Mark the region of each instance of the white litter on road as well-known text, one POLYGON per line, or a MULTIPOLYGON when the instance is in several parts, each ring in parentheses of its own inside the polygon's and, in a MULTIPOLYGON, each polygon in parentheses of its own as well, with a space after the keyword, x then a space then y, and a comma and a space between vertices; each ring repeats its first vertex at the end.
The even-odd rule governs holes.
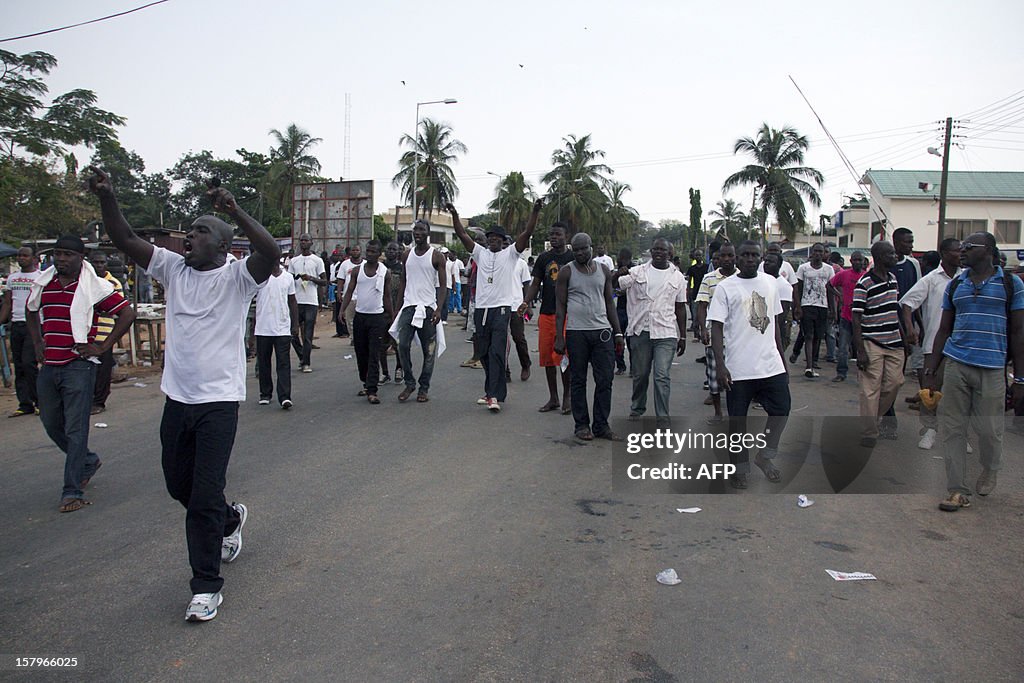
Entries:
POLYGON ((832 570, 825 570, 835 581, 849 581, 872 580, 877 580, 875 576, 869 573, 861 572, 843 572, 832 570))
POLYGON ((814 501, 807 498, 807 496, 803 494, 799 494, 797 501, 799 508, 805 508, 810 506, 814 504, 814 501))
POLYGON ((656 578, 658 582, 664 585, 676 585, 682 582, 677 573, 673 568, 668 568, 659 573, 656 578))
POLYGON ((109 424, 101 422, 94 423, 94 427, 99 428, 107 428, 109 424))
POLYGON ((354 357, 351 354, 343 356, 343 359, 348 360, 353 358, 354 357))
POLYGON ((695 513, 699 512, 703 509, 699 507, 691 507, 689 508, 685 508, 677 509, 677 512, 682 513, 695 513))
POLYGON ((133 384, 133 386, 141 388, 146 388, 144 387, 149 386, 145 383, 141 382, 137 382, 133 384))

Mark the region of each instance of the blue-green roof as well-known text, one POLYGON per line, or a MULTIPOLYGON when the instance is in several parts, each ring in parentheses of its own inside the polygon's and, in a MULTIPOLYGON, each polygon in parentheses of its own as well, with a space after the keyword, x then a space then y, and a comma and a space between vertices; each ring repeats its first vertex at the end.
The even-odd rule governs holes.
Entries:
MULTIPOLYGON (((1024 200, 1024 172, 949 171, 947 199, 979 199, 1024 200)), ((940 191, 941 170, 868 170, 865 175, 866 179, 874 183, 884 196, 923 199, 930 199, 940 191), (929 183, 935 187, 923 192, 918 183, 929 183)))

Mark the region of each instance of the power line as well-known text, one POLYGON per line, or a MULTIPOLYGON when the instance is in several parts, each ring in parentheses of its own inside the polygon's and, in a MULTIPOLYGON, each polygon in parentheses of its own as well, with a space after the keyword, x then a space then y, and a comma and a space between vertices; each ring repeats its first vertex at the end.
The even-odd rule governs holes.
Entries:
POLYGON ((169 0, 157 0, 145 5, 118 13, 79 23, 18 36, 0 39, 0 43, 7 42, 44 35, 103 21, 122 16, 145 9, 149 7, 161 4, 169 0))
POLYGON ((990 104, 962 115, 957 118, 964 119, 971 116, 980 116, 984 112, 1005 102, 1020 95, 1024 94, 1024 90, 1020 90, 990 104))

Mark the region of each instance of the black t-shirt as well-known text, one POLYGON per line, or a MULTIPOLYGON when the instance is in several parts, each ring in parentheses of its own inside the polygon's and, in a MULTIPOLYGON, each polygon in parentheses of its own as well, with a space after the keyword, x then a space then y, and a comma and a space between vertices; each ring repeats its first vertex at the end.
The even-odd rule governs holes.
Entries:
POLYGON ((692 292, 698 289, 702 280, 704 275, 707 274, 707 265, 702 262, 698 263, 695 263, 688 268, 686 272, 686 282, 688 291, 692 292))
POLYGON ((556 254, 549 250, 539 255, 533 267, 532 276, 540 279, 541 285, 541 314, 555 314, 555 285, 560 267, 573 260, 572 250, 566 249, 562 254, 556 254))

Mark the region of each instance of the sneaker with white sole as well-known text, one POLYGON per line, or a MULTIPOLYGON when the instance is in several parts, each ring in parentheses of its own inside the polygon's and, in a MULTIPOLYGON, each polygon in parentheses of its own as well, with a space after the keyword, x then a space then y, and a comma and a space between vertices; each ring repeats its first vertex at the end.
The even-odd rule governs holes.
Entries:
POLYGON ((232 507, 238 512, 240 518, 239 523, 235 530, 229 535, 222 539, 221 560, 228 563, 235 561, 240 553, 242 545, 242 539, 241 532, 247 520, 248 512, 246 505, 238 503, 232 503, 232 507))
POLYGON ((293 403, 290 399, 286 399, 281 402, 281 407, 286 410, 290 409, 293 405, 293 403))
POLYGON ((487 399, 487 409, 494 412, 500 412, 501 407, 497 399, 492 397, 487 399))
POLYGON ((486 396, 484 396, 477 399, 476 402, 477 405, 489 405, 489 401, 490 399, 486 396))
POLYGON ((190 603, 187 608, 185 617, 188 622, 200 622, 212 620, 217 614, 218 608, 223 601, 222 593, 219 592, 215 593, 201 593, 193 595, 190 603))
POLYGON ((313 373, 312 369, 310 365, 303 365, 301 371, 304 373, 313 373))
POLYGON ((918 449, 928 450, 932 450, 937 435, 936 430, 928 428, 918 443, 918 449))
POLYGON ((269 399, 264 398, 260 398, 258 402, 259 405, 269 405, 270 401, 269 399))

